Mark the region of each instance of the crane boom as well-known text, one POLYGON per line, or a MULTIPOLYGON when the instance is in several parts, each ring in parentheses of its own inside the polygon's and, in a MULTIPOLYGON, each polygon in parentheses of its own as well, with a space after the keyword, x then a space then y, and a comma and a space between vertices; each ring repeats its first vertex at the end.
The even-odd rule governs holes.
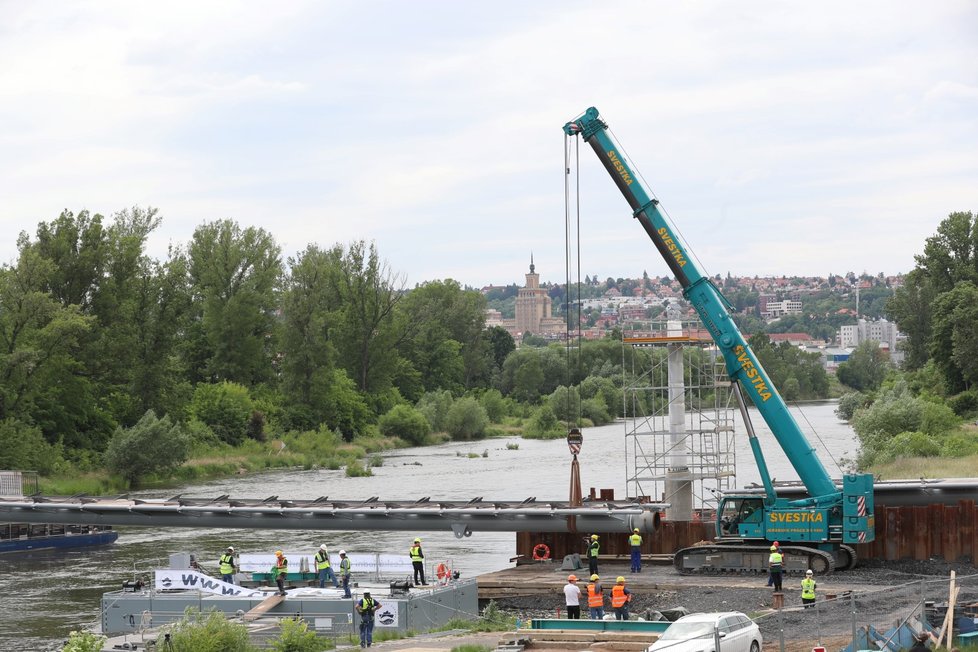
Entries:
POLYGON ((857 563, 854 544, 873 541, 875 528, 872 474, 850 474, 843 477, 841 490, 836 486, 730 314, 731 306, 710 278, 703 274, 650 193, 608 131, 608 127, 593 106, 581 116, 563 125, 567 137, 580 136, 590 145, 622 193, 633 213, 683 288, 683 296, 690 302, 719 349, 741 405, 751 447, 767 495, 762 499, 755 495, 723 494, 717 510, 717 545, 686 548, 675 552, 674 563, 679 572, 758 571, 766 569, 768 543, 777 539, 798 545, 786 548, 790 562, 785 569, 799 573, 811 568, 819 573, 830 572, 836 567, 849 568, 857 563), (792 499, 778 498, 742 398, 749 396, 808 491, 808 498, 792 499))
POLYGON ((683 295, 690 302, 722 353, 729 376, 740 384, 770 428, 812 498, 836 495, 838 490, 746 340, 730 316, 730 304, 711 280, 703 274, 676 235, 675 230, 659 209, 657 200, 651 197, 608 132, 606 123, 600 118, 597 110, 591 107, 579 118, 565 125, 564 130, 569 135, 580 134, 593 149, 615 182, 641 224, 683 288, 683 295))

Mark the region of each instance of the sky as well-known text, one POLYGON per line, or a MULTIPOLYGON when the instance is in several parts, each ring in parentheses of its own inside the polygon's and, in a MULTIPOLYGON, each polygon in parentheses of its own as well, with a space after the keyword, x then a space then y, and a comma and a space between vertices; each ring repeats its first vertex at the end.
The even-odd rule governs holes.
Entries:
POLYGON ((323 248, 364 240, 372 243, 406 286, 448 278, 473 287, 522 283, 531 255, 543 282, 563 282, 565 278, 663 276, 668 270, 589 147, 564 142, 563 124, 595 105, 707 274, 779 276, 906 272, 949 212, 978 210, 978 4, 969 0, 827 2, 521 1, 465 2, 433 1, 198 2, 58 1, 35 3, 0 0, 0 263, 16 260, 16 238, 66 209, 111 215, 129 206, 157 207, 164 220, 149 242, 149 254, 162 259, 171 245, 186 245, 200 223, 227 218, 272 232, 287 258, 314 242, 323 248), (571 151, 572 174, 565 173, 565 151, 571 151))

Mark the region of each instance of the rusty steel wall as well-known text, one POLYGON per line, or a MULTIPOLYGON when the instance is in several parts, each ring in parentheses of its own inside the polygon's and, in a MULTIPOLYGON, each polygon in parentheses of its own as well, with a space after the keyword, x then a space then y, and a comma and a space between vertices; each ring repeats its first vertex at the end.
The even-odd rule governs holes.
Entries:
MULTIPOLYGON (((956 505, 933 504, 925 506, 907 506, 889 507, 877 504, 875 511, 876 538, 874 542, 856 545, 857 554, 860 559, 896 560, 941 558, 950 561, 975 560, 978 549, 978 507, 975 500, 962 500, 956 505)), ((670 554, 681 548, 713 537, 713 521, 671 522, 663 520, 660 529, 653 535, 643 535, 642 554, 670 554)), ((583 555, 586 549, 585 537, 592 533, 537 533, 517 532, 517 554, 531 559, 535 545, 542 543, 549 547, 551 557, 560 560, 567 554, 578 553, 583 555)), ((627 533, 598 533, 600 537, 600 555, 621 555, 627 557, 630 552, 627 533)))
POLYGON ((905 506, 889 507, 879 504, 875 510, 876 540, 867 544, 861 544, 856 547, 859 558, 888 560, 941 558, 948 561, 973 560, 978 549, 978 509, 974 500, 962 500, 956 505, 933 504, 924 506, 905 506))

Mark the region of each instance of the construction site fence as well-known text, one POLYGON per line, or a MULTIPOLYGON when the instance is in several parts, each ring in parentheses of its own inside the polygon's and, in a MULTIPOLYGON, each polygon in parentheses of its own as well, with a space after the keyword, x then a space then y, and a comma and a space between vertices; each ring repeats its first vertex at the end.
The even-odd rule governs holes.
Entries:
MULTIPOLYGON (((806 608, 802 604, 800 582, 793 579, 785 591, 785 604, 781 609, 761 614, 750 614, 761 629, 766 651, 776 648, 783 652, 806 652, 819 645, 830 651, 882 650, 892 652, 910 649, 914 634, 926 629, 936 635, 941 631, 950 598, 950 576, 922 578, 869 591, 854 591, 836 595, 818 588, 815 603, 806 608)), ((954 577, 957 594, 953 616, 948 623, 954 639, 950 645, 945 637, 943 648, 962 647, 960 636, 962 628, 974 631, 975 606, 978 601, 978 574, 954 577)))

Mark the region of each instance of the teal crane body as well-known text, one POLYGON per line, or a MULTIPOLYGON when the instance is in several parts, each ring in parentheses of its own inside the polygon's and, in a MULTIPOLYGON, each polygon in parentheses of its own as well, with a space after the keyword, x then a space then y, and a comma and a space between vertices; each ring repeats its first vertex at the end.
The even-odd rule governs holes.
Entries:
POLYGON ((750 399, 772 432, 809 493, 809 498, 792 501, 777 498, 759 442, 751 433, 751 448, 765 487, 763 510, 750 509, 750 522, 744 522, 736 532, 740 537, 818 543, 835 539, 852 543, 872 540, 872 477, 867 475, 847 476, 840 492, 746 340, 730 316, 731 305, 711 280, 699 269, 655 199, 645 187, 631 164, 609 133, 596 108, 591 107, 582 116, 565 124, 564 131, 569 136, 580 136, 591 146, 632 209, 633 213, 683 288, 683 293, 712 337, 724 359, 728 374, 750 399), (847 487, 856 493, 852 496, 847 495, 847 487), (852 509, 842 509, 852 501, 852 509), (843 512, 855 514, 849 518, 843 512))

